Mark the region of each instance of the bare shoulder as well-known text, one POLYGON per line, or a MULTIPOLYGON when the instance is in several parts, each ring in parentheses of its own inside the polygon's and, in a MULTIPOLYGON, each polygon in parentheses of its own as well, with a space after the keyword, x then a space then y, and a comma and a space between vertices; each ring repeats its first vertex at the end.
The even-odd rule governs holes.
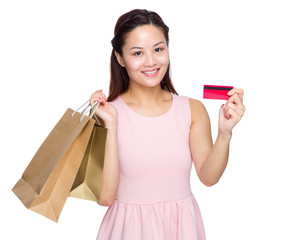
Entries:
POLYGON ((192 121, 193 123, 200 120, 200 121, 204 119, 208 119, 208 115, 207 111, 202 102, 196 99, 191 98, 187 98, 189 99, 189 101, 191 112, 192 121))

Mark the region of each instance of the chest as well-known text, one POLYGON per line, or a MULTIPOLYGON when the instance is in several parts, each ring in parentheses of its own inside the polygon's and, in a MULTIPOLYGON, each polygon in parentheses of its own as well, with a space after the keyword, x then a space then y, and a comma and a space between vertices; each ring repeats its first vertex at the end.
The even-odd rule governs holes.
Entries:
POLYGON ((169 115, 164 118, 156 119, 137 119, 130 116, 120 114, 118 133, 119 161, 121 171, 125 174, 130 174, 130 176, 137 176, 162 173, 169 171, 180 172, 189 170, 191 166, 191 155, 189 147, 189 131, 184 135, 184 127, 177 118, 174 118, 169 115))

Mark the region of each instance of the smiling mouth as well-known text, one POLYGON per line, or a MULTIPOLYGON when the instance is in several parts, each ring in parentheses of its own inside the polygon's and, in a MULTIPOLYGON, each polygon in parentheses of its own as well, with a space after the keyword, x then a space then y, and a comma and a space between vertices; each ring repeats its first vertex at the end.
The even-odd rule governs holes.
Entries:
POLYGON ((156 69, 149 71, 143 71, 141 72, 147 76, 152 77, 156 75, 158 74, 156 73, 158 73, 160 68, 157 69, 156 69))

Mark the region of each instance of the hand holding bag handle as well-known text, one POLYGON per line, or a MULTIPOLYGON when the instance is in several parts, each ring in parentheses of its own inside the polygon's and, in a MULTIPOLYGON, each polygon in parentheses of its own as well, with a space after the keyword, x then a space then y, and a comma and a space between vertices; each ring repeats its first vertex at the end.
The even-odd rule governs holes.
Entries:
MULTIPOLYGON (((91 112, 89 116, 91 119, 93 115, 94 116, 95 116, 94 114, 99 105, 99 102, 94 102, 93 105, 90 105, 90 100, 87 101, 81 106, 76 110, 74 112, 72 115, 72 116, 82 108, 86 105, 87 105, 81 113, 83 115, 80 120, 81 121, 88 111, 92 111, 91 112)), ((97 122, 99 126, 100 124, 100 123, 97 117, 95 117, 95 118, 97 122)))

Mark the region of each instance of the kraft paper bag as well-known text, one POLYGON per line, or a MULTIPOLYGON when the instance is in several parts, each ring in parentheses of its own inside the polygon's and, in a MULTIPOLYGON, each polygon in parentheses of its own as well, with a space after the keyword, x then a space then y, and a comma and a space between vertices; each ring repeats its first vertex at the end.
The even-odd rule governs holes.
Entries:
POLYGON ((79 113, 69 108, 56 125, 42 144, 25 170, 21 178, 15 185, 12 190, 21 201, 27 208, 36 212, 56 222, 57 222, 74 181, 83 157, 91 134, 94 126, 95 121, 89 117, 79 113))
POLYGON ((100 189, 101 185, 104 162, 105 145, 106 139, 107 129, 103 127, 99 126, 95 124, 94 128, 92 133, 85 153, 80 167, 73 185, 69 196, 83 199, 90 200, 98 202, 100 194, 100 189))

